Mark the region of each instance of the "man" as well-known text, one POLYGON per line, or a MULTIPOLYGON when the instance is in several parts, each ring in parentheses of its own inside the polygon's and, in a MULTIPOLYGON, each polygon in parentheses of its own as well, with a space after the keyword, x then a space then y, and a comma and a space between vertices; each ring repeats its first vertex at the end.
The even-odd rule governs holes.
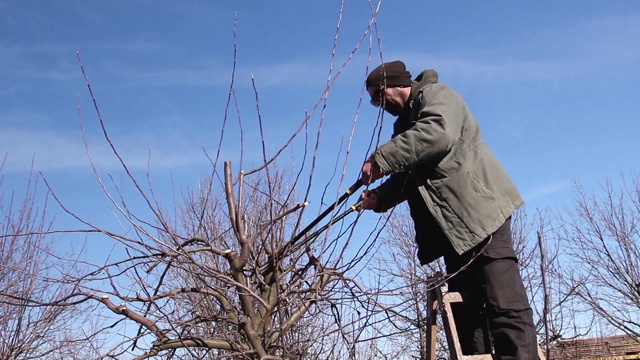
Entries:
POLYGON ((437 74, 432 70, 426 70, 413 81, 403 62, 393 61, 381 65, 373 70, 366 79, 367 90, 374 106, 379 106, 392 115, 397 116, 391 140, 377 148, 362 167, 362 180, 367 186, 386 175, 391 175, 378 188, 363 192, 361 208, 383 212, 406 200, 414 223, 420 263, 426 264, 444 255, 448 275, 456 274, 448 281, 449 290, 465 293, 465 301, 456 305, 453 311, 463 352, 468 355, 491 353, 492 345, 497 359, 537 360, 537 345, 531 310, 519 271, 511 237, 510 221, 512 213, 524 203, 514 184, 481 137, 478 124, 462 98, 450 88, 437 82, 437 74))

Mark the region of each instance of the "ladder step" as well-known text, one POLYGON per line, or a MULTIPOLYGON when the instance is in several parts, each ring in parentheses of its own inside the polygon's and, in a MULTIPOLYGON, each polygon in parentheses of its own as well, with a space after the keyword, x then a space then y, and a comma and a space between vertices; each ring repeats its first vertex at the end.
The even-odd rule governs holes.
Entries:
POLYGON ((444 294, 443 295, 443 301, 451 303, 454 303, 463 302, 463 300, 461 294, 458 292, 448 292, 444 294))
MULTIPOLYGON (((430 359, 435 359, 435 340, 436 325, 435 318, 438 314, 442 316, 444 330, 447 340, 451 357, 452 360, 490 360, 494 359, 493 354, 471 355, 463 355, 458 337, 457 328, 453 317, 451 304, 456 303, 463 302, 463 297, 460 293, 444 291, 441 286, 431 290, 427 297, 430 303, 429 307, 432 316, 428 339, 430 351, 430 359)), ((541 349, 538 347, 539 360, 544 360, 545 358, 541 349)))

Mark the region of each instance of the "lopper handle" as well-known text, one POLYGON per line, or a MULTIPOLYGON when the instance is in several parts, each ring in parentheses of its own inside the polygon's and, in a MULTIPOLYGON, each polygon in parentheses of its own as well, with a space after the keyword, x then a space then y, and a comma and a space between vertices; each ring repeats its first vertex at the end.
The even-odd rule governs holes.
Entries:
POLYGON ((346 191, 334 204, 329 207, 315 219, 306 227, 291 240, 290 245, 293 245, 309 231, 330 213, 339 205, 347 199, 351 195, 364 185, 363 184, 362 179, 358 179, 354 184, 349 187, 346 191))

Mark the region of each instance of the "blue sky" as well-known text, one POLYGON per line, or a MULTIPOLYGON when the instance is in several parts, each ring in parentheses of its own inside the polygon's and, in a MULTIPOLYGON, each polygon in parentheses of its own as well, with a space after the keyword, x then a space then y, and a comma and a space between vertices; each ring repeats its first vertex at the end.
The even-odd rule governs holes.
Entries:
MULTIPOLYGON (((98 220, 111 216, 93 176, 82 141, 77 112, 78 95, 94 160, 100 171, 121 177, 123 173, 103 142, 75 54, 80 52, 110 134, 131 168, 141 175, 149 165, 158 195, 170 200, 172 190, 194 185, 211 170, 202 149, 216 153, 233 63, 235 11, 237 15, 237 67, 235 84, 245 131, 245 150, 246 164, 260 160, 256 105, 251 80, 253 74, 260 99, 260 109, 271 154, 282 145, 321 96, 325 87, 341 2, 337 1, 35 1, 0 1, 0 154, 6 154, 4 186, 20 189, 35 157, 34 169, 42 171, 58 195, 74 210, 98 220)), ((608 177, 616 178, 619 172, 638 173, 640 161, 638 84, 640 75, 640 1, 578 1, 503 1, 385 1, 378 15, 377 26, 382 52, 375 37, 370 56, 368 39, 359 47, 329 94, 324 120, 319 172, 331 173, 341 145, 347 142, 353 120, 358 119, 352 153, 346 169, 346 183, 356 179, 379 113, 365 101, 358 110, 366 68, 379 65, 381 53, 384 61, 403 59, 414 75, 427 68, 437 69, 441 81, 459 91, 480 123, 485 139, 514 179, 530 207, 557 206, 571 197, 570 184, 575 178, 595 188, 608 177)), ((371 3, 345 0, 334 67, 334 72, 349 56, 367 28, 371 3)), ((239 127, 229 125, 221 158, 238 160, 239 127)), ((390 136, 392 117, 385 116, 382 140, 390 136)), ((317 129, 321 117, 319 109, 310 124, 317 129)))

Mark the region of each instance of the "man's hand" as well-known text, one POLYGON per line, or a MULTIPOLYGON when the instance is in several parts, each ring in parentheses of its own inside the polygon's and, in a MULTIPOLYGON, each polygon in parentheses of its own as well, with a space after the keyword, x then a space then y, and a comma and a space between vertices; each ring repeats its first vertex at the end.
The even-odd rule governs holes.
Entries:
POLYGON ((359 206, 360 211, 361 210, 372 210, 378 207, 378 197, 376 193, 371 191, 369 191, 365 190, 361 195, 361 202, 359 206))
POLYGON ((383 176, 378 165, 371 159, 368 159, 364 164, 362 168, 362 174, 361 179, 364 185, 368 185, 374 182, 379 179, 383 176))

